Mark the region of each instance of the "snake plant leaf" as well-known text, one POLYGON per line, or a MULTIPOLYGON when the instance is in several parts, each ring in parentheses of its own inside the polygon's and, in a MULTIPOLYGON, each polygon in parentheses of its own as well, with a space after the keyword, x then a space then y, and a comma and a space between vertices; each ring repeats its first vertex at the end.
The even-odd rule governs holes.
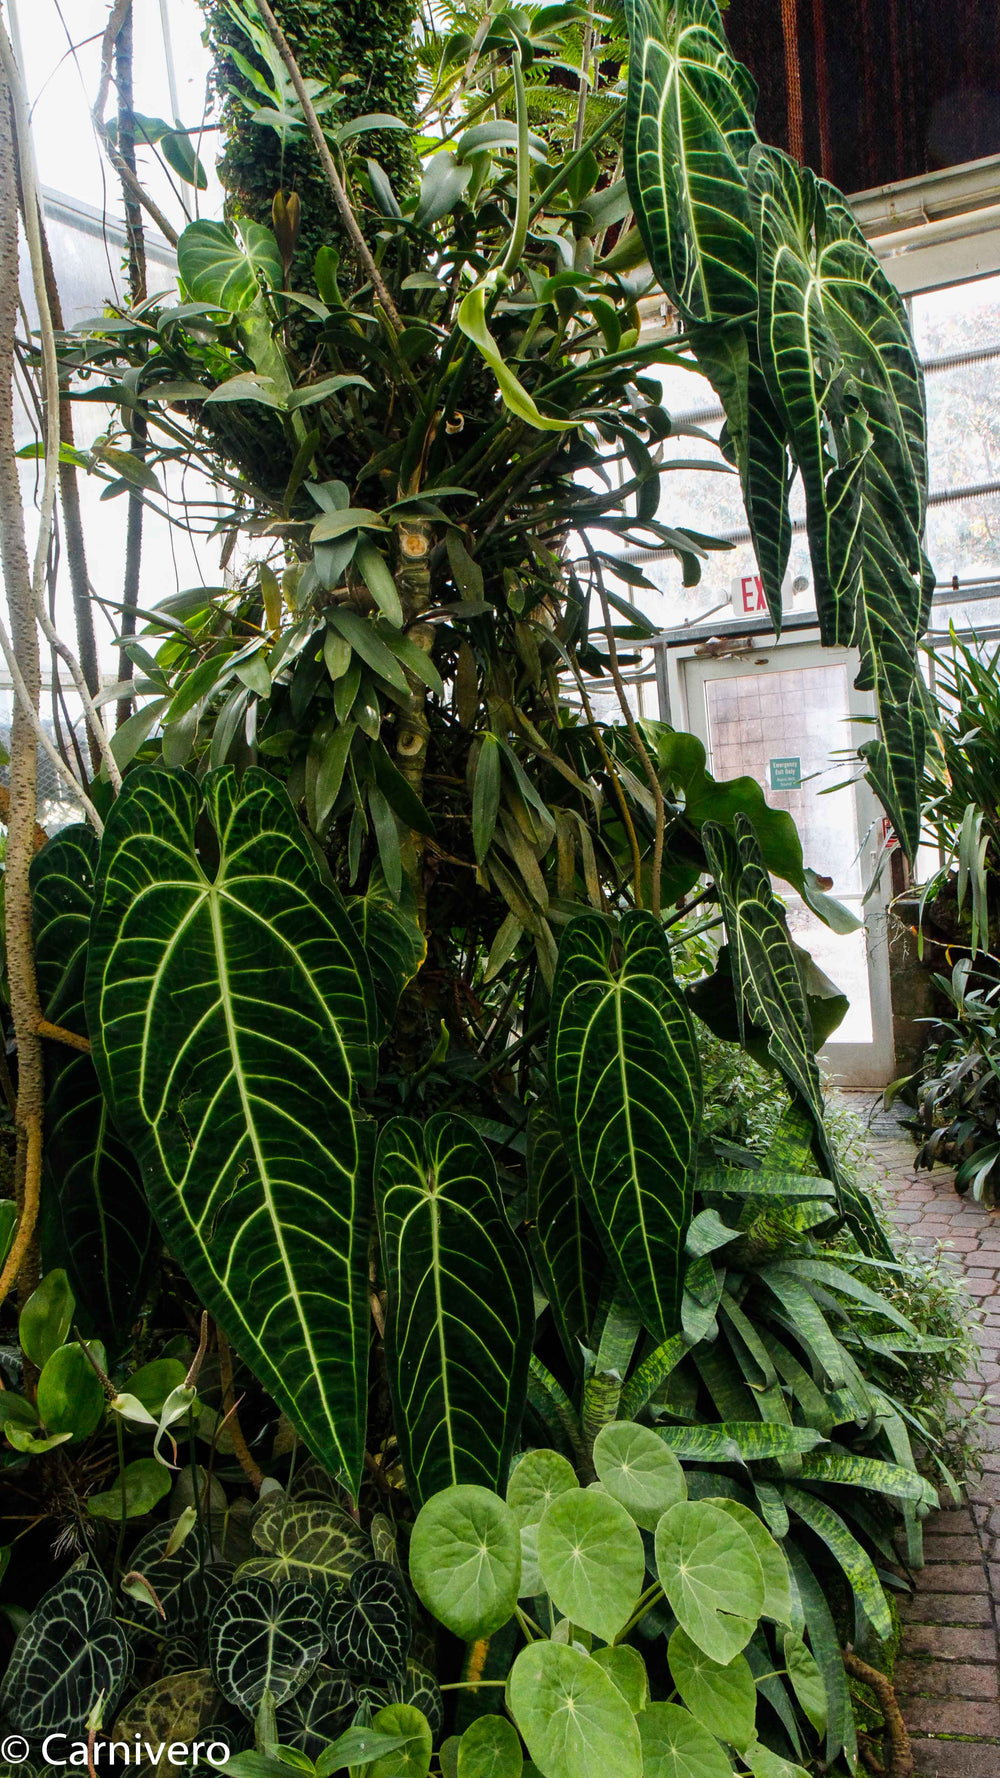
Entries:
POLYGON ((744 316, 757 308, 756 256, 747 183, 748 156, 757 140, 753 120, 757 89, 746 69, 731 55, 716 0, 626 0, 625 9, 630 48, 624 155, 629 194, 655 275, 687 321, 704 323, 744 316))
POLYGON ((701 1103, 700 1062, 690 1014, 673 979, 669 946, 658 924, 646 913, 628 913, 622 921, 618 940, 603 917, 585 913, 565 928, 553 990, 549 1067, 560 1125, 576 1170, 587 1185, 593 1222, 645 1326, 659 1340, 678 1330, 683 1287, 684 1245, 693 1207, 693 1177, 701 1103))
POLYGON ((215 1608, 209 1630, 211 1665, 216 1684, 226 1699, 252 1718, 266 1691, 277 1707, 282 1704, 306 1682, 317 1667, 326 1642, 322 1625, 322 1595, 308 1584, 290 1582, 279 1588, 265 1578, 253 1576, 236 1580, 215 1608))
POLYGON ((825 1734, 828 1715, 826 1688, 817 1662, 800 1635, 789 1629, 782 1640, 787 1673, 798 1703, 818 1734, 825 1734))
POLYGON ((878 1574, 867 1552, 848 1529, 843 1520, 824 1500, 801 1489, 789 1486, 784 1494, 786 1504, 827 1546, 852 1588, 856 1607, 882 1640, 892 1635, 893 1621, 878 1574))
POLYGON ((93 1569, 68 1572, 43 1598, 17 1636, 0 1692, 0 1712, 11 1728, 28 1739, 61 1732, 85 1740, 87 1719, 101 1700, 106 1714, 111 1716, 132 1671, 132 1653, 125 1633, 113 1617, 112 1593, 104 1577, 93 1569))
POLYGON ((656 1433, 680 1460, 709 1462, 772 1461, 779 1457, 811 1451, 823 1442, 822 1435, 813 1428, 792 1426, 756 1421, 746 1421, 699 1425, 657 1427, 656 1433))
MULTIPOLYGON (((114 1356, 127 1340, 143 1302, 155 1249, 155 1228, 146 1202, 137 1163, 115 1130, 90 1056, 56 1042, 45 1045, 46 1095, 42 1224, 45 1267, 64 1266, 72 1287, 84 1333, 94 1332, 114 1356)), ((40 998, 45 1018, 85 1039, 89 1034, 83 1001, 99 839, 89 824, 65 828, 35 856, 31 868, 34 939, 40 998)))
POLYGON ((581 1648, 537 1640, 521 1651, 512 1667, 507 1688, 507 1704, 538 1768, 549 1778, 605 1778, 612 1772, 616 1778, 639 1778, 643 1771, 639 1732, 629 1705, 611 1679, 581 1648))
POLYGON ((825 1686, 827 1703, 825 1763, 832 1767, 843 1749, 849 1768, 853 1769, 857 1762, 857 1734, 853 1707, 842 1658, 840 1635, 836 1626, 823 1588, 793 1539, 788 1539, 788 1560, 798 1590, 810 1643, 825 1686))
POLYGON ((732 1770, 729 1758, 713 1735, 704 1728, 687 1709, 672 1703, 654 1702, 639 1717, 643 1764, 643 1778, 729 1778, 732 1770))
POLYGON ((380 1135, 376 1171, 376 1201, 388 1299, 385 1345, 396 1432, 411 1494, 419 1504, 445 1486, 464 1483, 504 1489, 524 1406, 534 1318, 530 1274, 526 1258, 505 1214, 491 1155, 477 1132, 463 1119, 439 1113, 422 1126, 414 1119, 392 1118, 380 1135))
POLYGON ((350 1579, 348 1594, 329 1594, 325 1608, 324 1624, 334 1665, 350 1673, 400 1682, 405 1674, 412 1635, 411 1613, 406 1591, 399 1571, 384 1562, 372 1561, 355 1570, 350 1579))
POLYGON ((528 1221, 531 1252, 567 1358, 577 1375, 582 1374, 582 1348, 590 1346, 592 1325, 605 1259, 585 1203, 582 1185, 572 1165, 562 1133, 548 1108, 540 1104, 530 1112, 528 1136, 528 1221))
POLYGON ((355 1071, 370 1072, 374 988, 343 905, 324 886, 286 794, 265 771, 248 770, 239 786, 230 767, 197 782, 185 772, 141 771, 130 776, 105 828, 87 976, 88 1016, 98 1074, 117 1126, 140 1160, 150 1205, 168 1242, 205 1304, 321 1462, 356 1494, 363 1462, 368 1333, 367 1260, 370 1214, 368 1129, 354 1110, 355 1071), (218 858, 212 875, 201 820, 211 828, 218 858))

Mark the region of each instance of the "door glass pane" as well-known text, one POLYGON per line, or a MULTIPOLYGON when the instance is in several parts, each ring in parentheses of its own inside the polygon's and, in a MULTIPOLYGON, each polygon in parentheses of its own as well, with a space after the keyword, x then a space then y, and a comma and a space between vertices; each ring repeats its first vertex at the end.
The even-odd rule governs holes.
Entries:
MULTIPOLYGON (((804 667, 780 667, 773 655, 745 673, 724 666, 704 684, 712 771, 719 780, 749 775, 761 783, 769 806, 788 810, 799 829, 806 864, 833 881, 833 892, 861 919, 864 913, 857 806, 852 785, 831 789, 853 775, 847 760, 834 760, 833 755, 851 750, 848 670, 843 662, 804 667), (796 787, 774 789, 771 778, 800 778, 796 787)), ((774 885, 787 907, 790 934, 849 998, 851 1008, 831 1041, 835 1044, 872 1044, 873 1030, 866 930, 843 936, 829 931, 782 881, 774 885)))

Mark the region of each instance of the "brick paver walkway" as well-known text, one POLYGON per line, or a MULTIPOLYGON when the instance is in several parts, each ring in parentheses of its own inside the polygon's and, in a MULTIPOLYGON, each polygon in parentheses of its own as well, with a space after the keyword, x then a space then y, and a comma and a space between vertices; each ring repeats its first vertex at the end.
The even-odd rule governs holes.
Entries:
POLYGON ((960 1389, 966 1401, 988 1396, 980 1474, 969 1485, 966 1504, 940 1511, 926 1525, 926 1565, 916 1577, 916 1593, 901 1606, 906 1631, 896 1670, 897 1693, 911 1735, 916 1772, 929 1778, 1000 1778, 1000 1703, 998 1697, 1000 1598, 1000 1266, 1000 1214, 956 1194, 950 1171, 915 1172, 913 1145, 903 1131, 895 1136, 884 1117, 874 1126, 873 1143, 878 1160, 887 1168, 897 1221, 930 1250, 940 1241, 963 1269, 973 1296, 982 1299, 986 1319, 981 1330, 979 1373, 960 1389))

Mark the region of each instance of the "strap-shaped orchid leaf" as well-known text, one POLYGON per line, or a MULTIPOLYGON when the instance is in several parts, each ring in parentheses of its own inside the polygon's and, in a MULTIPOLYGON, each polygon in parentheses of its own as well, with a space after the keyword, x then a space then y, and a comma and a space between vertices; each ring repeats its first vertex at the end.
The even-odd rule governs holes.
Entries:
MULTIPOLYGON (((83 1330, 97 1334, 113 1354, 126 1342, 142 1304, 155 1247, 155 1233, 135 1160, 114 1129, 91 1057, 57 1042, 46 1046, 47 1081, 43 1218, 45 1267, 64 1265, 82 1315, 83 1330)), ((93 828, 80 824, 62 830, 34 857, 31 872, 36 967, 43 1013, 49 1021, 83 1038, 89 1036, 83 996, 99 844, 93 828)))
POLYGON ((443 1487, 467 1483, 503 1490, 524 1407, 534 1316, 529 1267, 504 1210, 492 1157, 474 1128, 462 1118, 439 1114, 422 1126, 413 1119, 392 1118, 380 1135, 376 1169, 376 1201, 388 1296, 385 1345, 396 1432, 411 1494, 419 1504, 443 1487))
POLYGON ((689 1013, 673 978, 668 943, 658 923, 648 914, 630 913, 622 920, 619 937, 601 916, 588 914, 569 923, 562 940, 553 991, 549 1068, 559 1121, 575 1167, 586 1186, 595 1227, 645 1325, 658 1340, 679 1329, 684 1267, 684 1244, 692 1213, 694 1161, 701 1113, 701 1077, 697 1046, 689 1013))
POLYGON ((87 1004, 98 1074, 118 1127, 140 1159, 150 1205, 173 1252, 241 1355, 284 1409, 314 1454, 355 1493, 363 1461, 368 1328, 367 1255, 371 1199, 368 1131, 354 1107, 354 1073, 370 1067, 373 990, 365 958, 342 906, 323 884, 285 792, 263 771, 248 770, 239 786, 228 767, 199 784, 185 772, 143 771, 130 776, 105 829, 88 966, 87 1004))
POLYGON ((564 1350, 574 1370, 582 1375, 583 1349, 591 1344, 591 1329, 604 1268, 604 1256, 585 1201, 583 1184, 573 1168, 565 1139, 552 1113, 544 1106, 536 1106, 530 1116, 528 1140, 528 1216, 530 1247, 564 1350))
POLYGON ((715 322, 757 311, 756 261, 746 175, 750 152, 756 141, 753 119, 757 93, 753 79, 729 50, 716 0, 625 0, 630 60, 625 136, 625 165, 630 199, 655 273, 687 321, 715 322))

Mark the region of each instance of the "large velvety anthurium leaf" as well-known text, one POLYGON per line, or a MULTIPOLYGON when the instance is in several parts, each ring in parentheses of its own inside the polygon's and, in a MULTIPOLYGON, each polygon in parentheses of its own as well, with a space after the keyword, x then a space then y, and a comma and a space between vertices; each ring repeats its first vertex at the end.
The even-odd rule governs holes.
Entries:
POLYGON ((341 903, 324 887, 285 792, 263 771, 249 770, 239 785, 229 767, 198 783, 184 772, 141 771, 130 776, 105 828, 87 976, 88 1019, 99 1077, 119 1130, 138 1154, 152 1211, 200 1297, 322 1463, 356 1493, 363 1461, 368 1338, 367 1253, 370 1219, 370 1143, 354 1105, 354 1072, 370 1068, 373 991, 367 965, 341 903), (202 819, 212 828, 218 861, 209 875, 202 819))
POLYGON ((538 1561, 544 1587, 560 1614, 610 1643, 628 1621, 641 1593, 645 1570, 645 1558, 640 1531, 624 1507, 612 1498, 595 1491, 578 1489, 560 1494, 547 1509, 538 1526, 538 1561))
POLYGON ((396 1432, 411 1494, 419 1504, 443 1487, 461 1482, 504 1488, 523 1409, 534 1317, 528 1263, 505 1214, 491 1154, 472 1126, 461 1118, 440 1114, 425 1124, 397 1117, 380 1134, 376 1170, 376 1200, 388 1298, 385 1345, 396 1432))
MULTIPOLYGON (((73 1290, 84 1331, 96 1333, 114 1355, 127 1338, 144 1299, 154 1247, 154 1225, 145 1200, 137 1164, 112 1124, 91 1057, 59 1043, 46 1044, 46 1123, 44 1148, 43 1239, 46 1265, 64 1265, 73 1290)), ((98 837, 89 825, 66 827, 33 858, 31 876, 36 965, 42 1009, 46 1020, 87 1038, 84 988, 98 854, 98 837)))
POLYGON ((690 1014, 673 980, 669 946, 658 924, 648 914, 632 913, 622 919, 619 938, 600 915, 585 915, 569 923, 562 940, 553 991, 549 1067, 560 1125, 580 1177, 587 1183, 593 1221, 646 1327, 660 1340, 678 1329, 683 1288, 684 1244, 692 1212, 694 1163, 701 1110, 700 1062, 690 1014))
POLYGON ((625 166, 630 198, 655 274, 688 321, 709 322, 747 314, 756 308, 756 262, 745 171, 756 138, 753 116, 757 93, 751 77, 730 53, 716 0, 625 0, 630 50, 625 145, 625 166))
POLYGON ((421 1508, 412 1533, 409 1562, 410 1579, 421 1602, 451 1632, 466 1642, 491 1635, 512 1617, 519 1595, 521 1568, 520 1532, 514 1513, 494 1492, 478 1486, 461 1485, 444 1489, 421 1508))
MULTIPOLYGON (((132 1570, 145 1576, 153 1590, 161 1612, 144 1586, 129 1592, 125 1612, 132 1622, 158 1635, 195 1640, 203 1636, 213 1611, 232 1577, 232 1565, 221 1559, 222 1551, 216 1546, 210 1550, 211 1561, 203 1564, 199 1537, 190 1535, 172 1554, 166 1554, 173 1526, 167 1523, 148 1531, 133 1548, 130 1559, 132 1570)), ((117 1522, 121 1519, 120 1500, 117 1522)))
POLYGON ((694 1643, 711 1659, 725 1665, 745 1648, 763 1609, 765 1594, 762 1572, 754 1547, 745 1531, 714 1502, 681 1501, 661 1517, 655 1536, 657 1575, 673 1612, 694 1643))
POLYGON ((252 1523, 253 1541, 263 1553, 243 1564, 243 1573, 262 1574, 279 1584, 290 1580, 307 1581, 324 1590, 345 1588, 350 1576, 370 1558, 370 1543, 354 1520, 333 1503, 292 1500, 283 1495, 261 1510, 252 1523))
POLYGON ((537 1641, 521 1651, 512 1668, 507 1688, 507 1704, 538 1768, 549 1778, 622 1778, 639 1778, 643 1770, 639 1733, 632 1711, 611 1678, 582 1649, 537 1641))
POLYGON ((125 1633, 112 1615, 112 1596, 106 1580, 94 1570, 68 1573, 43 1598, 16 1639, 0 1692, 0 1713, 10 1727, 29 1738, 60 1732, 85 1738, 88 1716, 101 1700, 107 1717, 112 1714, 132 1670, 132 1654, 125 1633))
POLYGON ((352 1721, 357 1707, 354 1690, 346 1674, 321 1663, 302 1687, 277 1711, 277 1727, 281 1745, 295 1748, 314 1760, 352 1721))
POLYGON ((282 1704, 308 1680, 318 1664, 324 1648, 321 1595, 312 1587, 293 1582, 280 1587, 261 1577, 238 1578, 224 1596, 212 1615, 209 1637, 212 1671, 221 1694, 251 1717, 267 1690, 276 1706, 282 1704))
POLYGON ((268 287, 280 288, 282 280, 281 257, 274 234, 260 224, 243 221, 240 236, 226 223, 199 220, 188 225, 181 234, 177 250, 178 270, 193 300, 215 304, 232 314, 249 308, 258 295, 261 276, 268 287))
POLYGON ((760 355, 772 400, 783 417, 803 479, 822 640, 861 649, 860 686, 875 690, 882 739, 866 749, 872 781, 910 854, 920 838, 919 784, 924 736, 915 648, 926 623, 931 578, 922 549, 927 483, 926 422, 922 376, 902 298, 889 282, 839 193, 777 150, 757 147, 750 158, 750 178, 760 269, 760 355))
POLYGON ((148 1778, 159 1778, 171 1770, 172 1764, 165 1755, 170 1742, 191 1743, 198 1739, 202 1730, 220 1722, 228 1713, 209 1669, 194 1669, 161 1677, 132 1698, 114 1725, 113 1738, 118 1742, 140 1740, 154 1749, 162 1745, 165 1754, 143 1766, 148 1778))
POLYGON ((583 1185, 573 1167, 562 1132, 546 1106, 536 1106, 530 1115, 528 1141, 528 1214, 529 1236, 536 1267, 568 1360, 577 1372, 582 1373, 582 1348, 588 1345, 604 1264, 604 1256, 585 1203, 583 1185))
POLYGON ((719 1743, 687 1710, 676 1704, 657 1702, 650 1705, 639 1717, 644 1778, 731 1778, 732 1768, 728 1757, 719 1743))
POLYGON ((324 1616, 324 1624, 334 1665, 353 1674, 399 1682, 405 1674, 412 1633, 409 1600, 399 1572, 388 1563, 373 1560, 355 1571, 350 1579, 348 1594, 328 1594, 324 1616))

